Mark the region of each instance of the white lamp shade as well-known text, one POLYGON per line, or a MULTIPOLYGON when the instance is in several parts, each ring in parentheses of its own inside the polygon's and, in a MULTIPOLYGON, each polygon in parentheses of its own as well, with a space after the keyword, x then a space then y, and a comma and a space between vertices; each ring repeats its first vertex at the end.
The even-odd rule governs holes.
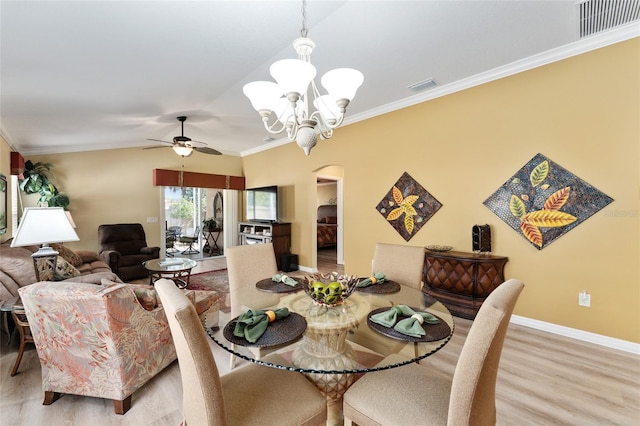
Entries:
POLYGON ((11 247, 57 243, 80 240, 62 207, 31 207, 25 209, 17 231, 11 243, 11 247))
POLYGON ((188 157, 193 154, 193 150, 191 147, 187 146, 181 146, 177 145, 172 147, 175 152, 179 155, 184 157, 188 157))
POLYGON ((332 125, 336 123, 339 119, 341 115, 340 110, 336 103, 335 99, 330 95, 323 95, 314 100, 314 104, 315 108, 319 111, 323 118, 328 124, 332 125))
POLYGON ((297 59, 285 59, 273 63, 270 68, 270 72, 280 88, 282 94, 286 95, 293 92, 301 95, 305 94, 310 82, 316 77, 316 68, 310 63, 297 59))
POLYGON ((350 102, 354 97, 358 88, 362 85, 364 78, 363 74, 357 70, 349 68, 339 68, 330 71, 324 74, 321 79, 321 84, 335 100, 344 99, 348 99, 350 102))
POLYGON ((243 88, 243 92, 249 99, 253 107, 257 111, 266 110, 270 111, 274 110, 275 106, 282 95, 282 91, 277 83, 266 81, 257 81, 246 84, 243 88))

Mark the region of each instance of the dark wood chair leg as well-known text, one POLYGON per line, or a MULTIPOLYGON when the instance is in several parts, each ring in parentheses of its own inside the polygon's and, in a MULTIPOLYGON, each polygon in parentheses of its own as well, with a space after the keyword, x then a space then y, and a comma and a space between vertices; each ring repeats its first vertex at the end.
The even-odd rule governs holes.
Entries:
POLYGON ((14 365, 11 371, 10 376, 13 376, 12 377, 16 375, 23 355, 25 344, 24 338, 21 335, 21 339, 18 354, 14 365))
POLYGON ((131 407, 131 403, 132 395, 129 395, 128 397, 123 400, 113 400, 115 413, 121 415, 126 413, 131 407))
POLYGON ((61 397, 62 395, 61 393, 50 391, 45 391, 45 397, 43 403, 43 405, 50 405, 61 397))

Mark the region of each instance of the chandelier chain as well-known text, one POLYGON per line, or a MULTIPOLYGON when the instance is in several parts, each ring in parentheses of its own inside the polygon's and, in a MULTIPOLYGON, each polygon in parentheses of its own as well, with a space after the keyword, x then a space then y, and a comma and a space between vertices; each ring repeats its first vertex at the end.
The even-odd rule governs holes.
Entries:
POLYGON ((306 27, 306 0, 302 0, 302 21, 301 36, 305 38, 307 37, 308 30, 306 27))

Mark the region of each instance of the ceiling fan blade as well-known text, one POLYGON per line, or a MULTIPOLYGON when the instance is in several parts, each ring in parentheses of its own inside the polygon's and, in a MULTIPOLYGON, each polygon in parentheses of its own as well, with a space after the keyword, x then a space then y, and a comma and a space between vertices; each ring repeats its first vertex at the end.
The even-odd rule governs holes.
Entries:
POLYGON ((149 149, 166 148, 170 148, 170 146, 152 146, 148 147, 144 147, 141 149, 145 150, 149 149))
POLYGON ((198 141, 190 140, 191 144, 200 144, 204 146, 208 146, 208 144, 204 142, 200 141, 198 141))
POLYGON ((207 147, 193 147, 193 150, 204 154, 217 155, 222 155, 222 153, 214 149, 207 147))
POLYGON ((145 140, 151 141, 163 143, 171 145, 173 145, 173 143, 171 142, 166 141, 157 139, 148 138, 145 140))

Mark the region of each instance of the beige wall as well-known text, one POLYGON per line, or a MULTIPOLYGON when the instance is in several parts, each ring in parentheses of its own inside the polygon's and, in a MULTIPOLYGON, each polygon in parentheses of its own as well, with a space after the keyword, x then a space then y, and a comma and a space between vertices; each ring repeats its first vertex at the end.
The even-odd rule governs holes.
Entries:
POLYGON ((337 187, 336 183, 321 183, 323 184, 318 184, 317 189, 317 206, 323 205, 330 204, 330 201, 335 199, 337 195, 337 187))
MULTIPOLYGON (((444 205, 408 244, 414 245, 447 244, 468 252, 471 248, 471 226, 488 223, 492 226, 494 253, 509 256, 505 275, 522 279, 527 284, 514 313, 518 315, 640 343, 639 193, 640 39, 635 39, 339 129, 331 140, 319 142, 309 158, 293 143, 243 158, 194 155, 184 160, 185 170, 223 174, 246 174, 246 186, 280 185, 282 220, 292 222, 292 252, 298 254, 300 266, 315 266, 316 173, 327 165, 344 173, 345 272, 358 275, 368 273, 375 242, 407 244, 374 208, 403 172, 408 172, 444 205), (616 201, 540 252, 493 214, 481 203, 537 153, 543 154, 612 197, 616 201), (578 292, 585 289, 592 294, 592 308, 577 306, 578 292)), ((160 224, 146 224, 146 217, 160 217, 159 190, 152 185, 152 168, 180 169, 180 158, 169 150, 144 150, 132 149, 40 156, 29 159, 53 163, 59 189, 71 195, 71 209, 82 241, 72 246, 95 250, 98 224, 131 221, 144 223, 151 244, 159 244, 160 224)))
POLYGON ((471 251, 471 229, 474 224, 491 224, 494 253, 510 257, 505 270, 507 276, 522 279, 527 285, 514 313, 522 316, 640 343, 639 193, 640 39, 634 39, 339 129, 331 140, 319 142, 308 158, 294 143, 243 158, 247 185, 277 184, 286 187, 287 198, 285 218, 293 222, 293 252, 298 254, 300 265, 314 265, 312 223, 316 200, 314 171, 326 165, 344 165, 345 271, 350 274, 367 274, 376 242, 407 244, 375 209, 376 205, 405 170, 444 205, 408 243, 412 245, 449 244, 460 250, 471 251), (613 203, 540 251, 504 223, 481 203, 536 154, 541 153, 615 199, 613 203), (592 294, 591 308, 578 307, 577 298, 582 289, 592 294))
MULTIPOLYGON (((160 246, 160 235, 165 223, 147 223, 147 217, 160 217, 162 207, 160 203, 161 190, 153 185, 153 169, 180 170, 183 159, 169 149, 143 150, 139 148, 95 151, 28 157, 33 161, 43 161, 53 164, 54 182, 60 191, 69 194, 71 202, 69 208, 76 223, 80 242, 67 243, 70 247, 94 250, 98 248, 97 231, 99 224, 118 223, 143 223, 149 246, 160 246)), ((184 171, 243 176, 240 157, 226 156, 215 156, 196 153, 184 160, 184 171)))
POLYGON ((0 173, 4 175, 7 179, 7 230, 5 234, 0 234, 0 243, 5 241, 11 237, 12 233, 12 229, 11 210, 12 206, 11 199, 11 191, 10 158, 11 147, 8 144, 5 139, 0 136, 0 173))

